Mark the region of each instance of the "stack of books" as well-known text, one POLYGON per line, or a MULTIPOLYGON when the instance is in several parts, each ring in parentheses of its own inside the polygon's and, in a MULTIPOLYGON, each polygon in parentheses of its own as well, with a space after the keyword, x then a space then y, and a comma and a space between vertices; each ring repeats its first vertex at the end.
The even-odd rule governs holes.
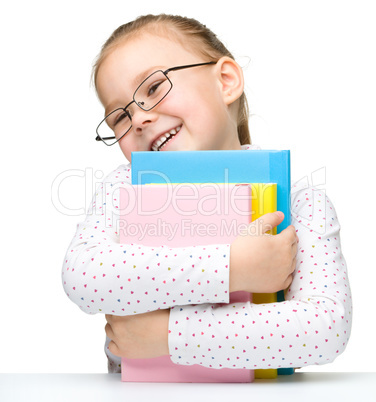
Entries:
MULTIPOLYGON (((147 246, 161 246, 178 247, 213 244, 230 244, 250 223, 266 213, 281 210, 285 216, 284 221, 272 231, 274 235, 290 225, 290 151, 264 151, 192 151, 170 152, 132 152, 132 186, 121 189, 120 204, 122 213, 119 224, 121 244, 141 244, 147 246)), ((248 370, 244 369, 212 369, 198 365, 186 366, 173 364, 168 356, 150 359, 122 359, 122 381, 145 382, 252 382, 254 378, 274 378, 279 374, 293 374, 293 369, 248 370)), ((235 292, 230 294, 230 302, 272 303, 283 300, 283 291, 276 294, 250 294, 246 292, 235 292)))

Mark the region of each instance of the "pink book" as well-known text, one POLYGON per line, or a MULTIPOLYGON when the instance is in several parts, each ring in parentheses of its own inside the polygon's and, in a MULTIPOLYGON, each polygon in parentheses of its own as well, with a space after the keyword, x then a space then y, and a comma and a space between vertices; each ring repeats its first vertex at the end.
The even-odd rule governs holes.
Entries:
MULTIPOLYGON (((121 189, 120 203, 121 213, 119 224, 120 242, 126 244, 141 244, 147 246, 163 246, 178 247, 215 244, 230 244, 235 238, 241 229, 245 229, 251 220, 251 186, 246 184, 227 184, 205 183, 200 184, 185 183, 181 184, 158 184, 129 186, 121 189)), ((196 365, 187 366, 174 364, 168 356, 148 359, 130 359, 122 358, 121 367, 122 381, 131 382, 176 382, 207 383, 248 383, 254 380, 254 371, 245 369, 214 369, 196 365)), ((244 302, 251 301, 251 294, 246 292, 232 292, 230 296, 230 302, 244 302)))

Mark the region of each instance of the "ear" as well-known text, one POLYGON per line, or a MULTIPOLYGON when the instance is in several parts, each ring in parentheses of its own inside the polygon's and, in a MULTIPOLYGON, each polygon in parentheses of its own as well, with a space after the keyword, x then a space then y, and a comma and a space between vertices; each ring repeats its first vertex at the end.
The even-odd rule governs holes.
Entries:
POLYGON ((244 90, 244 80, 243 73, 242 69, 236 61, 229 57, 225 56, 218 60, 216 66, 216 70, 218 81, 220 85, 220 89, 225 103, 229 105, 236 101, 242 94, 244 90))

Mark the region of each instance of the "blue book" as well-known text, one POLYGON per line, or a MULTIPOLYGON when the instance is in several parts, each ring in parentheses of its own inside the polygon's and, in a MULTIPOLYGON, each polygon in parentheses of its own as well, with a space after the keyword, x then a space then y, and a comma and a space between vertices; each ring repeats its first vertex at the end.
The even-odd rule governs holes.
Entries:
MULTIPOLYGON (((254 150, 250 151, 240 150, 225 150, 219 151, 212 150, 208 151, 198 151, 132 152, 132 184, 171 183, 277 183, 277 210, 282 211, 285 217, 283 221, 277 228, 277 233, 279 233, 291 224, 290 199, 291 184, 290 173, 290 150, 254 150)), ((294 374, 294 368, 278 369, 278 375, 294 374)), ((278 295, 278 301, 284 301, 283 290, 278 295)))
POLYGON ((277 234, 291 224, 290 207, 290 150, 279 151, 273 150, 255 150, 249 151, 237 150, 219 151, 139 152, 132 152, 132 184, 171 183, 277 183, 277 209, 285 214, 284 221, 277 227, 277 234))

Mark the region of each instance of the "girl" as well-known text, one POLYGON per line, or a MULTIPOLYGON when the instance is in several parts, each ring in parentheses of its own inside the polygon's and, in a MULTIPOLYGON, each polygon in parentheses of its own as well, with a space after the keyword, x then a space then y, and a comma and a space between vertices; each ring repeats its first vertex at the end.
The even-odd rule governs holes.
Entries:
MULTIPOLYGON (((66 255, 62 273, 63 285, 69 298, 88 314, 106 313, 107 353, 109 372, 120 372, 120 356, 131 358, 144 358, 169 355, 174 363, 187 365, 196 364, 217 368, 223 367, 256 369, 305 366, 332 362, 345 348, 350 335, 352 303, 345 262, 342 256, 339 235, 339 225, 332 202, 321 192, 310 188, 303 189, 293 188, 291 204, 293 224, 276 236, 266 236, 266 231, 282 222, 283 213, 265 214, 258 226, 258 235, 239 236, 230 244, 183 248, 151 247, 120 244, 115 225, 119 203, 119 186, 130 183, 131 163, 119 167, 107 177, 95 195, 85 221, 80 224, 66 255), (285 288, 286 302, 258 306, 247 302, 229 305, 229 292, 240 290, 258 293, 276 292, 285 288), (166 274, 168 265, 174 272, 174 281, 166 274), (199 296, 193 291, 199 281, 201 286, 199 296)), ((131 162, 131 151, 226 150, 252 150, 248 128, 247 109, 242 71, 230 53, 210 30, 195 20, 181 17, 164 15, 155 16, 147 15, 119 27, 105 43, 94 67, 94 80, 99 98, 105 109, 105 118, 97 129, 97 139, 108 145, 118 144, 126 158, 131 162), (141 95, 145 93, 156 96, 151 103, 145 104, 141 95)))

